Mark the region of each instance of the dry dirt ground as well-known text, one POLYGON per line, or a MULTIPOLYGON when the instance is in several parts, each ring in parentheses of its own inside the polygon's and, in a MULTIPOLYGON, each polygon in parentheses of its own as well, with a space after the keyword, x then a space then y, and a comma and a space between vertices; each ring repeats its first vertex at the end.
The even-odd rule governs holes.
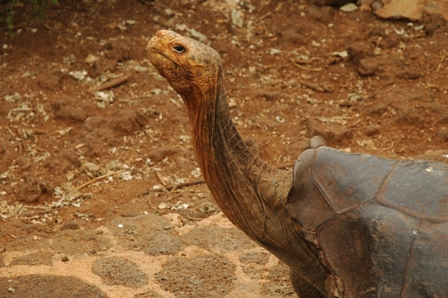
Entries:
POLYGON ((209 44, 221 54, 225 63, 226 84, 232 115, 243 137, 266 160, 276 165, 291 164, 306 146, 309 136, 322 134, 330 146, 349 151, 369 153, 390 158, 448 160, 448 29, 438 16, 426 17, 420 22, 380 20, 368 12, 344 12, 336 8, 311 6, 299 1, 203 1, 199 0, 167 1, 73 1, 48 9, 45 23, 25 21, 17 11, 14 33, 1 32, 0 69, 0 297, 294 297, 288 280, 286 267, 249 240, 223 217, 204 184, 188 184, 202 179, 193 156, 188 119, 180 98, 154 70, 146 58, 145 48, 148 40, 159 29, 171 29, 209 44), (100 91, 97 86, 126 75, 123 84, 100 91))

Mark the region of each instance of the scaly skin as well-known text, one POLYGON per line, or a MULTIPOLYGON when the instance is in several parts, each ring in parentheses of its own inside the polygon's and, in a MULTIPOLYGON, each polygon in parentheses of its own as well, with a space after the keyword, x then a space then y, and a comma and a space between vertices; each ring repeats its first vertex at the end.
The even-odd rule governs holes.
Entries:
POLYGON ((196 158, 202 170, 206 182, 216 202, 229 220, 254 240, 290 266, 292 279, 296 292, 303 297, 326 297, 325 283, 328 274, 319 261, 318 257, 310 250, 300 231, 299 227, 288 218, 285 208, 286 198, 291 186, 291 173, 277 169, 265 163, 247 147, 237 131, 230 117, 223 82, 222 60, 217 52, 204 44, 171 31, 161 30, 148 43, 149 59, 162 76, 166 78, 174 89, 179 93, 187 107, 192 130, 192 140, 196 158))

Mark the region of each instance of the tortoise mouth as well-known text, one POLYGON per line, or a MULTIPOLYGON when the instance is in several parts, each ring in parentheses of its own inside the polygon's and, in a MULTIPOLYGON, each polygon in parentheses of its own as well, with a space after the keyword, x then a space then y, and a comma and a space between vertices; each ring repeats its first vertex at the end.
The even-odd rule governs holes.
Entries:
POLYGON ((169 60, 167 56, 163 54, 158 51, 150 49, 149 48, 148 54, 149 60, 150 58, 151 63, 155 63, 152 61, 163 60, 169 60))
POLYGON ((156 49, 150 48, 148 51, 148 57, 151 63, 157 70, 161 75, 165 77, 164 73, 164 69, 165 71, 169 65, 173 65, 173 67, 176 63, 166 55, 165 54, 158 51, 156 49))

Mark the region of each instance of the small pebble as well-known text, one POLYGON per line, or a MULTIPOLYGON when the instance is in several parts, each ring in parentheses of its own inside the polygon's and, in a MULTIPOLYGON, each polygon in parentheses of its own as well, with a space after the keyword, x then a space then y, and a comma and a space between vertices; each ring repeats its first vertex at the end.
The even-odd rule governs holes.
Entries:
POLYGON ((64 224, 61 228, 61 230, 67 230, 65 229, 75 230, 80 229, 79 223, 78 225, 77 223, 72 221, 73 222, 68 222, 64 224))

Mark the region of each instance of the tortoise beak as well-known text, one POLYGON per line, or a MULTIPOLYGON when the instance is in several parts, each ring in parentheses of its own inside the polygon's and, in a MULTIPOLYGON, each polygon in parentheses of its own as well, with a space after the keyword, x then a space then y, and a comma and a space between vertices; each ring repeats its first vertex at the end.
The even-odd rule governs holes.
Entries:
POLYGON ((150 52, 163 52, 163 49, 168 49, 169 47, 169 43, 174 39, 177 37, 180 37, 180 35, 172 31, 166 30, 160 30, 155 33, 155 34, 149 41, 146 49, 150 52))

